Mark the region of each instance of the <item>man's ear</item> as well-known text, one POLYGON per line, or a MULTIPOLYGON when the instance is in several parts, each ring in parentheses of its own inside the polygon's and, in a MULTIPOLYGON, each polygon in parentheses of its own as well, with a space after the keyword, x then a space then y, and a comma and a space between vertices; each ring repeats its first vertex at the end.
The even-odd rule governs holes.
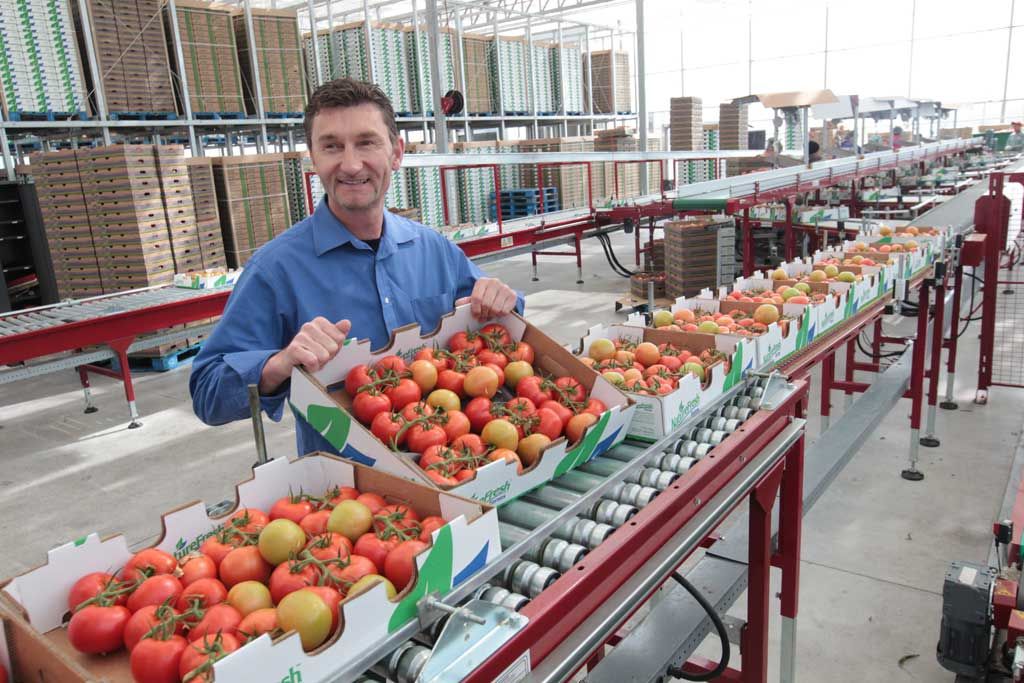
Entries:
POLYGON ((402 161, 404 157, 404 139, 399 136, 393 144, 392 167, 392 171, 397 171, 401 166, 402 161))

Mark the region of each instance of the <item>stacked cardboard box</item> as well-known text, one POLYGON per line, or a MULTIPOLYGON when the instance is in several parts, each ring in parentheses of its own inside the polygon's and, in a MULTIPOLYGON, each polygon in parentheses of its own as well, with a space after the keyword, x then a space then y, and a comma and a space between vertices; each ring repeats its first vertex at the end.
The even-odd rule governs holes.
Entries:
MULTIPOLYGON (((719 109, 719 118, 718 139, 719 149, 726 150, 748 150, 748 107, 744 104, 721 103, 719 109)), ((739 174, 741 170, 740 160, 727 160, 727 171, 730 176, 739 174)))
MULTIPOLYGON (((397 24, 370 23, 370 45, 367 45, 365 22, 353 22, 325 30, 318 31, 316 48, 319 52, 321 68, 321 82, 344 76, 366 81, 371 81, 371 61, 373 70, 373 79, 390 99, 396 112, 405 114, 412 113, 413 94, 415 85, 410 76, 408 61, 408 48, 405 27, 397 24)), ((304 37, 307 71, 311 84, 316 85, 313 51, 314 47, 310 37, 307 33, 304 37)))
MULTIPOLYGON (((430 66, 429 37, 425 26, 421 26, 419 33, 419 43, 416 43, 416 30, 409 25, 405 30, 406 49, 408 72, 411 77, 411 104, 413 112, 433 114, 432 76, 430 66)), ((442 83, 440 90, 442 95, 453 89, 465 90, 457 86, 458 79, 457 54, 454 43, 457 39, 454 33, 448 30, 440 29, 441 45, 439 55, 440 63, 439 67, 442 83)))
POLYGON ((283 157, 279 153, 238 157, 224 157, 212 159, 223 238, 228 265, 235 268, 243 266, 258 248, 286 230, 291 224, 283 157))
MULTIPOLYGON (((115 4, 104 0, 87 0, 85 4, 102 81, 98 84, 87 82, 90 91, 102 88, 108 111, 112 113, 172 113, 176 111, 159 0, 124 0, 115 4)), ((80 49, 84 51, 84 36, 78 1, 72 5, 80 49)))
POLYGON ((465 77, 466 81, 464 85, 465 109, 468 114, 492 114, 497 112, 497 107, 492 90, 491 56, 493 48, 493 38, 486 36, 481 36, 470 34, 463 34, 463 49, 465 77))
POLYGON ((718 217, 701 218, 667 222, 664 227, 666 287, 666 295, 671 298, 695 295, 705 288, 714 288, 733 279, 735 266, 735 230, 732 220, 718 217))
MULTIPOLYGON (((494 189, 494 171, 488 167, 459 169, 456 173, 458 194, 459 222, 478 225, 486 223, 488 219, 488 200, 494 189)), ((497 141, 480 141, 478 142, 457 142, 451 147, 454 153, 467 155, 498 152, 497 141)))
POLYGON ((579 45, 573 44, 569 45, 563 44, 554 46, 552 60, 553 85, 556 101, 556 110, 562 110, 569 115, 582 114, 585 110, 583 84, 583 73, 582 54, 579 45))
POLYGON ((703 150, 702 100, 696 97, 676 97, 670 99, 670 140, 671 150, 703 150))
POLYGON ((504 114, 525 114, 529 109, 527 86, 526 58, 527 44, 523 38, 499 36, 497 40, 490 43, 490 64, 492 91, 492 99, 504 114))
POLYGON ((312 164, 307 152, 285 152, 283 156, 291 223, 294 224, 309 216, 309 212, 304 173, 312 170, 312 164))
POLYGON ((665 269, 665 239, 656 239, 645 243, 644 264, 645 271, 652 271, 663 272, 665 269))
MULTIPOLYGON (((587 189, 587 174, 586 167, 582 165, 567 165, 546 167, 542 173, 542 184, 538 183, 536 165, 528 165, 521 168, 521 187, 554 187, 558 189, 559 207, 565 209, 590 205, 587 189)), ((519 150, 523 152, 582 152, 593 151, 593 142, 588 138, 551 138, 523 141, 519 141, 519 150)), ((604 196, 598 194, 598 184, 593 185, 596 196, 604 196)), ((592 168, 603 164, 594 163, 592 168)))
POLYGON ((157 167, 157 172, 170 240, 175 272, 189 272, 204 269, 196 211, 192 193, 192 189, 183 147, 179 145, 166 145, 155 148, 157 167))
POLYGON ((627 113, 632 112, 632 76, 628 53, 605 51, 592 52, 589 56, 584 55, 583 73, 584 89, 592 91, 593 111, 598 114, 627 113), (614 67, 614 92, 612 72, 614 67))
MULTIPOLYGON (((281 113, 302 114, 306 104, 306 94, 302 79, 303 67, 303 52, 299 44, 297 15, 294 11, 282 10, 252 9, 253 39, 259 71, 264 113, 281 113)), ((233 17, 235 34, 244 86, 245 98, 248 113, 253 114, 259 113, 255 101, 256 92, 252 71, 249 40, 244 11, 235 10, 233 17)))
POLYGON ((193 157, 185 159, 195 214, 195 225, 198 236, 203 268, 225 268, 227 263, 225 254, 211 160, 205 157, 193 157))
POLYGON ((409 115, 413 112, 412 97, 414 83, 408 71, 408 58, 404 27, 398 24, 373 24, 371 29, 372 55, 375 81, 389 97, 396 113, 409 115))
MULTIPOLYGON (((436 167, 406 168, 406 182, 411 205, 420 211, 421 222, 428 226, 440 229, 444 223, 444 210, 441 193, 440 170, 436 167)), ((406 152, 411 154, 420 153, 433 153, 436 148, 434 144, 412 143, 406 146, 406 152)), ((457 216, 457 212, 453 212, 448 215, 457 216)), ((453 178, 455 174, 450 174, 448 178, 453 178)))
MULTIPOLYGON (((245 113, 245 107, 238 49, 232 17, 233 9, 225 5, 203 2, 199 0, 181 0, 175 3, 184 64, 175 64, 175 72, 179 81, 187 82, 191 107, 194 114, 217 113, 245 113)), ((173 45, 173 36, 168 34, 168 44, 173 45)), ((168 17, 165 22, 170 32, 171 24, 168 17)), ((177 97, 181 102, 182 94, 180 89, 177 97)))
MULTIPOLYGON (((619 163, 616 170, 614 163, 609 162, 605 175, 605 179, 609 194, 618 199, 625 199, 639 196, 640 190, 639 164, 627 163, 619 163)), ((637 140, 631 128, 618 127, 613 129, 597 131, 594 147, 597 152, 608 151, 634 152, 639 149, 637 140)))
MULTIPOLYGON (((500 187, 503 189, 518 188, 523 186, 521 165, 515 164, 499 165, 499 171, 500 187)), ((515 153, 523 151, 520 145, 521 141, 497 141, 498 152, 507 153, 515 153)))
POLYGON ((34 180, 60 299, 95 296, 103 293, 86 203, 79 170, 76 150, 63 150, 30 156, 31 165, 20 170, 26 175, 31 175, 34 180))
POLYGON ((72 114, 88 111, 82 67, 74 36, 71 10, 67 0, 8 0, 0 19, 0 96, 7 119, 15 112, 54 112, 72 114))
POLYGON ((552 114, 558 112, 560 107, 558 95, 556 75, 557 69, 555 43, 533 42, 531 53, 531 77, 530 95, 532 99, 532 105, 531 110, 543 114, 552 114))

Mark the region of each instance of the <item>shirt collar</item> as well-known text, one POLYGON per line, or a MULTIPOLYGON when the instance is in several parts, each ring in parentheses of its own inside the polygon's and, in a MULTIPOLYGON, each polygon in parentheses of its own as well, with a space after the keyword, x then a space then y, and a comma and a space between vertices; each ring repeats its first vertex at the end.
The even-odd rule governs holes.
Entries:
MULTIPOLYGON (((312 216, 314 245, 317 256, 321 256, 329 251, 349 243, 359 246, 366 244, 351 233, 348 229, 330 210, 325 196, 318 205, 312 216)), ((396 250, 396 245, 415 239, 415 232, 407 222, 389 211, 384 210, 384 229, 377 252, 379 257, 388 256, 396 250)))

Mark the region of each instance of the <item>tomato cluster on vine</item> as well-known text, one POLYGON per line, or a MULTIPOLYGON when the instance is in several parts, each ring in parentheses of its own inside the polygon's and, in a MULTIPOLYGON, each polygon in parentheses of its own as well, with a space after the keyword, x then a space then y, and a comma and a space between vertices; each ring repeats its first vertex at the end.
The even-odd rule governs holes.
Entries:
POLYGON ((405 503, 390 504, 380 495, 345 486, 333 486, 322 496, 290 494, 277 500, 269 511, 242 507, 200 544, 198 553, 179 558, 153 547, 135 553, 118 573, 94 572, 78 578, 66 598, 72 616, 68 625, 68 641, 80 652, 99 655, 127 649, 133 678, 139 683, 184 683, 212 680, 214 662, 265 633, 274 637, 296 630, 306 651, 322 645, 339 627, 339 604, 381 582, 389 599, 409 586, 415 576, 415 556, 431 545, 433 533, 447 523, 438 515, 422 515, 405 503))
POLYGON ((548 377, 540 375, 534 365, 535 351, 528 342, 514 341, 506 327, 492 322, 477 331, 460 331, 453 335, 444 348, 425 347, 416 352, 411 363, 396 355, 383 356, 373 365, 358 364, 349 370, 344 384, 356 418, 391 449, 415 453, 419 465, 434 483, 452 487, 474 477, 477 469, 493 461, 515 462, 520 472, 534 465, 549 444, 565 435, 570 444, 580 440, 585 430, 608 408, 602 401, 589 397, 586 388, 573 376, 548 377))
POLYGON ((721 364, 725 372, 729 372, 730 358, 718 349, 707 349, 694 353, 670 343, 637 342, 627 338, 611 340, 602 338, 591 341, 587 357, 580 359, 587 365, 602 374, 607 380, 628 392, 645 395, 665 395, 677 390, 681 379, 687 375, 693 375, 704 385, 709 379, 708 371, 713 365, 721 364))

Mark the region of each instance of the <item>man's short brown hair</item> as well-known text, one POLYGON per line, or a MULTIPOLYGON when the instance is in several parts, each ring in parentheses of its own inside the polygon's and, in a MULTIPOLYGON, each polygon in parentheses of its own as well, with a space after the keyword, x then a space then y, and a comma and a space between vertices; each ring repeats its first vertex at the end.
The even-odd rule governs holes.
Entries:
POLYGON ((312 148, 312 125, 314 117, 321 111, 326 109, 352 107, 367 103, 375 105, 380 111, 389 134, 392 144, 398 139, 398 131, 392 104, 388 97, 377 85, 346 77, 325 82, 314 91, 304 113, 304 128, 308 147, 312 148))

